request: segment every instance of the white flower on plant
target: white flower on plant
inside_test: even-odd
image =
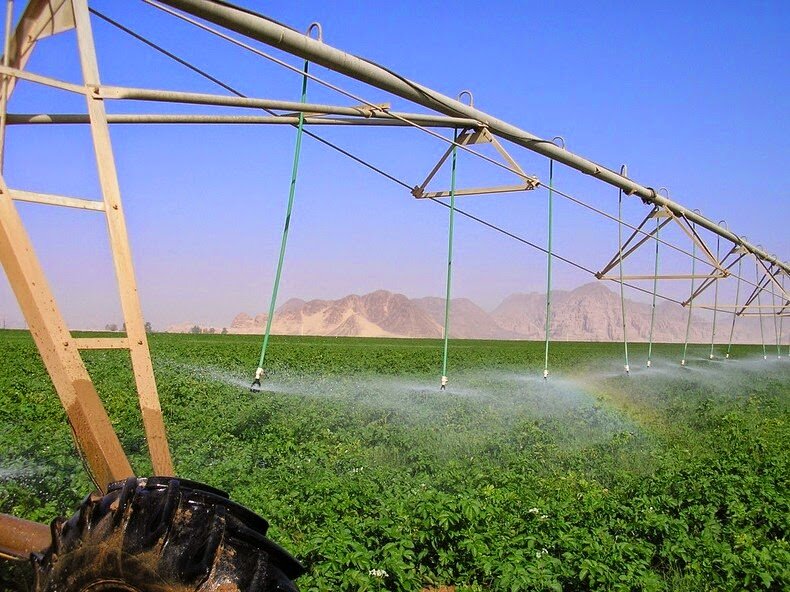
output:
[[[378,578],[384,578],[388,577],[388,573],[383,569],[373,569],[369,570],[369,575]]]
[[[534,507],[528,510],[528,512],[535,515],[540,514],[540,510],[538,508]]]
[[[543,549],[536,552],[536,558],[539,559],[543,556],[548,555],[548,550],[545,548],[543,548]]]

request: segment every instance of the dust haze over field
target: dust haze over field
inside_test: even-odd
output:
[[[666,356],[654,357],[650,369],[643,362],[632,359],[628,376],[619,361],[603,358],[596,364],[586,364],[577,372],[562,370],[554,372],[545,381],[536,369],[520,371],[476,369],[462,370],[452,377],[446,391],[439,391],[438,378],[349,374],[341,375],[296,376],[292,374],[280,374],[264,379],[261,393],[249,393],[250,401],[273,394],[330,401],[348,406],[390,412],[389,420],[431,425],[444,421],[449,406],[461,404],[479,412],[478,421],[469,429],[480,431],[505,431],[524,419],[558,419],[583,412],[596,416],[594,429],[586,433],[586,437],[597,440],[622,430],[639,431],[639,412],[632,418],[617,403],[630,395],[651,406],[666,404],[666,394],[678,390],[692,396],[721,401],[775,390],[779,393],[790,394],[790,357],[772,355],[766,361],[760,356],[752,354],[747,357],[724,359],[690,358],[684,368],[677,359]],[[240,374],[210,366],[183,368],[195,377],[248,391],[251,380]]]

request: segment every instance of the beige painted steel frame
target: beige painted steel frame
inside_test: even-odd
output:
[[[676,223],[692,242],[696,244],[704,254],[715,271],[710,274],[689,274],[635,275],[611,276],[605,275],[620,263],[621,258],[619,250],[612,258],[603,269],[595,274],[597,278],[614,281],[629,280],[651,280],[655,279],[672,280],[697,279],[720,279],[730,276],[728,269],[723,267],[723,263],[735,250],[731,251],[722,261],[718,260],[692,225],[684,216],[678,216],[667,208],[656,206],[642,221],[623,244],[623,249],[629,248],[622,256],[623,261],[657,233],[656,228],[649,232],[641,231],[645,224],[652,218],[661,217],[667,218],[659,224],[659,230],[672,221]],[[645,235],[634,245],[630,245],[639,233]]]
[[[463,130],[456,140],[457,144],[461,146],[490,143],[506,162],[518,175],[523,180],[520,184],[514,185],[472,188],[459,188],[454,191],[455,196],[484,195],[511,192],[534,190],[540,183],[537,177],[527,175],[496,138],[485,128]],[[412,190],[412,195],[419,199],[432,199],[450,196],[450,191],[445,190],[426,192],[426,187],[439,171],[453,152],[455,146],[450,146],[444,153],[437,163],[429,173],[423,182]]]
[[[735,313],[738,316],[748,316],[747,309],[760,309],[767,308],[780,309],[774,314],[783,315],[785,310],[790,304],[790,295],[775,276],[782,270],[772,264],[771,266],[762,265],[764,271],[762,276],[758,281],[752,292],[743,304],[738,305],[739,310]],[[778,305],[756,305],[752,304],[762,292],[766,291],[771,284],[778,286],[781,290],[782,304]],[[754,257],[761,265],[762,263],[758,257]]]
[[[682,216],[678,216],[666,207],[655,206],[633,231],[622,247],[599,272],[595,274],[597,278],[619,282],[625,280],[679,280],[702,279],[702,282],[681,305],[687,306],[718,281],[730,277],[732,268],[745,257],[752,256],[764,272],[762,278],[756,283],[754,289],[744,304],[735,305],[719,304],[715,306],[701,305],[700,308],[707,310],[718,310],[732,313],[738,316],[750,316],[746,309],[771,309],[773,315],[784,316],[784,311],[790,303],[790,294],[776,277],[784,270],[774,264],[766,265],[764,260],[742,246],[735,244],[721,260],[716,257],[689,220]],[[704,254],[713,270],[710,274],[654,274],[614,276],[607,275],[621,260],[620,251],[624,260],[644,244],[655,237],[659,230],[671,222],[675,221],[687,236]],[[751,304],[761,293],[767,290],[770,285],[777,287],[783,303],[776,306],[758,306]],[[648,232],[641,230],[651,218],[664,218],[654,230]],[[632,245],[635,238],[640,234],[644,235]]]
[[[18,78],[82,94],[86,97],[87,109],[102,194],[101,201],[9,189],[0,175],[0,259],[43,360],[65,409],[79,448],[98,487],[134,474],[80,355],[81,349],[122,349],[129,350],[149,450],[154,472],[161,475],[173,475],[173,469],[157,391],[137,289],[104,103],[95,91],[100,83],[87,0],[35,0],[28,5],[11,43],[7,41],[1,72],[3,76],[2,114],[7,115],[7,98],[11,91],[11,82]],[[60,312],[13,201],[23,201],[103,212],[106,218],[109,238],[127,336],[120,338],[74,338]],[[84,86],[79,86],[24,72],[23,68],[40,37],[58,32],[75,27]],[[5,139],[5,117],[0,128],[1,142]]]
[[[108,230],[133,369],[145,431],[154,472],[160,475],[173,475],[173,470],[147,340],[142,312],[138,295],[127,231],[121,201],[120,191],[103,99],[95,93],[87,93],[86,97],[92,137],[108,226]],[[76,30],[84,83],[87,88],[99,88],[100,82],[87,0],[72,0]]]

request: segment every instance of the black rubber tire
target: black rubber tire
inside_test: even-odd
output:
[[[225,493],[201,484],[170,477],[132,478],[109,485],[107,495],[92,494],[83,500],[79,509],[69,520],[57,519],[51,523],[53,544],[45,553],[33,557],[36,592],[172,592],[238,591],[243,592],[299,592],[292,580],[306,571],[293,557],[266,537],[268,523],[255,513],[229,500]]]

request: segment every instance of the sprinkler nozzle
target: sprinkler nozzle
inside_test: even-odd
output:
[[[444,391],[445,390],[449,380],[447,376],[442,376],[441,379],[440,391]]]
[[[250,392],[259,392],[261,389],[261,380],[264,376],[264,372],[263,368],[259,367],[256,370],[254,379],[250,387]]]
[[[709,354],[709,359],[712,360],[714,359],[714,355],[712,354],[713,353]]]
[[[648,360],[647,363],[647,367],[650,368],[651,366],[651,360]]]
[[[730,354],[728,353],[726,353],[725,358],[725,359],[729,359],[730,358]]]
[[[681,366],[685,366],[686,364],[686,360],[684,359],[682,360],[681,361]]]
[[[630,368],[628,364],[625,364],[624,368],[626,373],[626,374],[630,374]]]
[[[766,355],[763,356],[765,361],[766,359],[767,361],[767,356]]]
[[[545,381],[548,377],[549,373],[547,369],[544,369],[543,373],[543,377]]]

